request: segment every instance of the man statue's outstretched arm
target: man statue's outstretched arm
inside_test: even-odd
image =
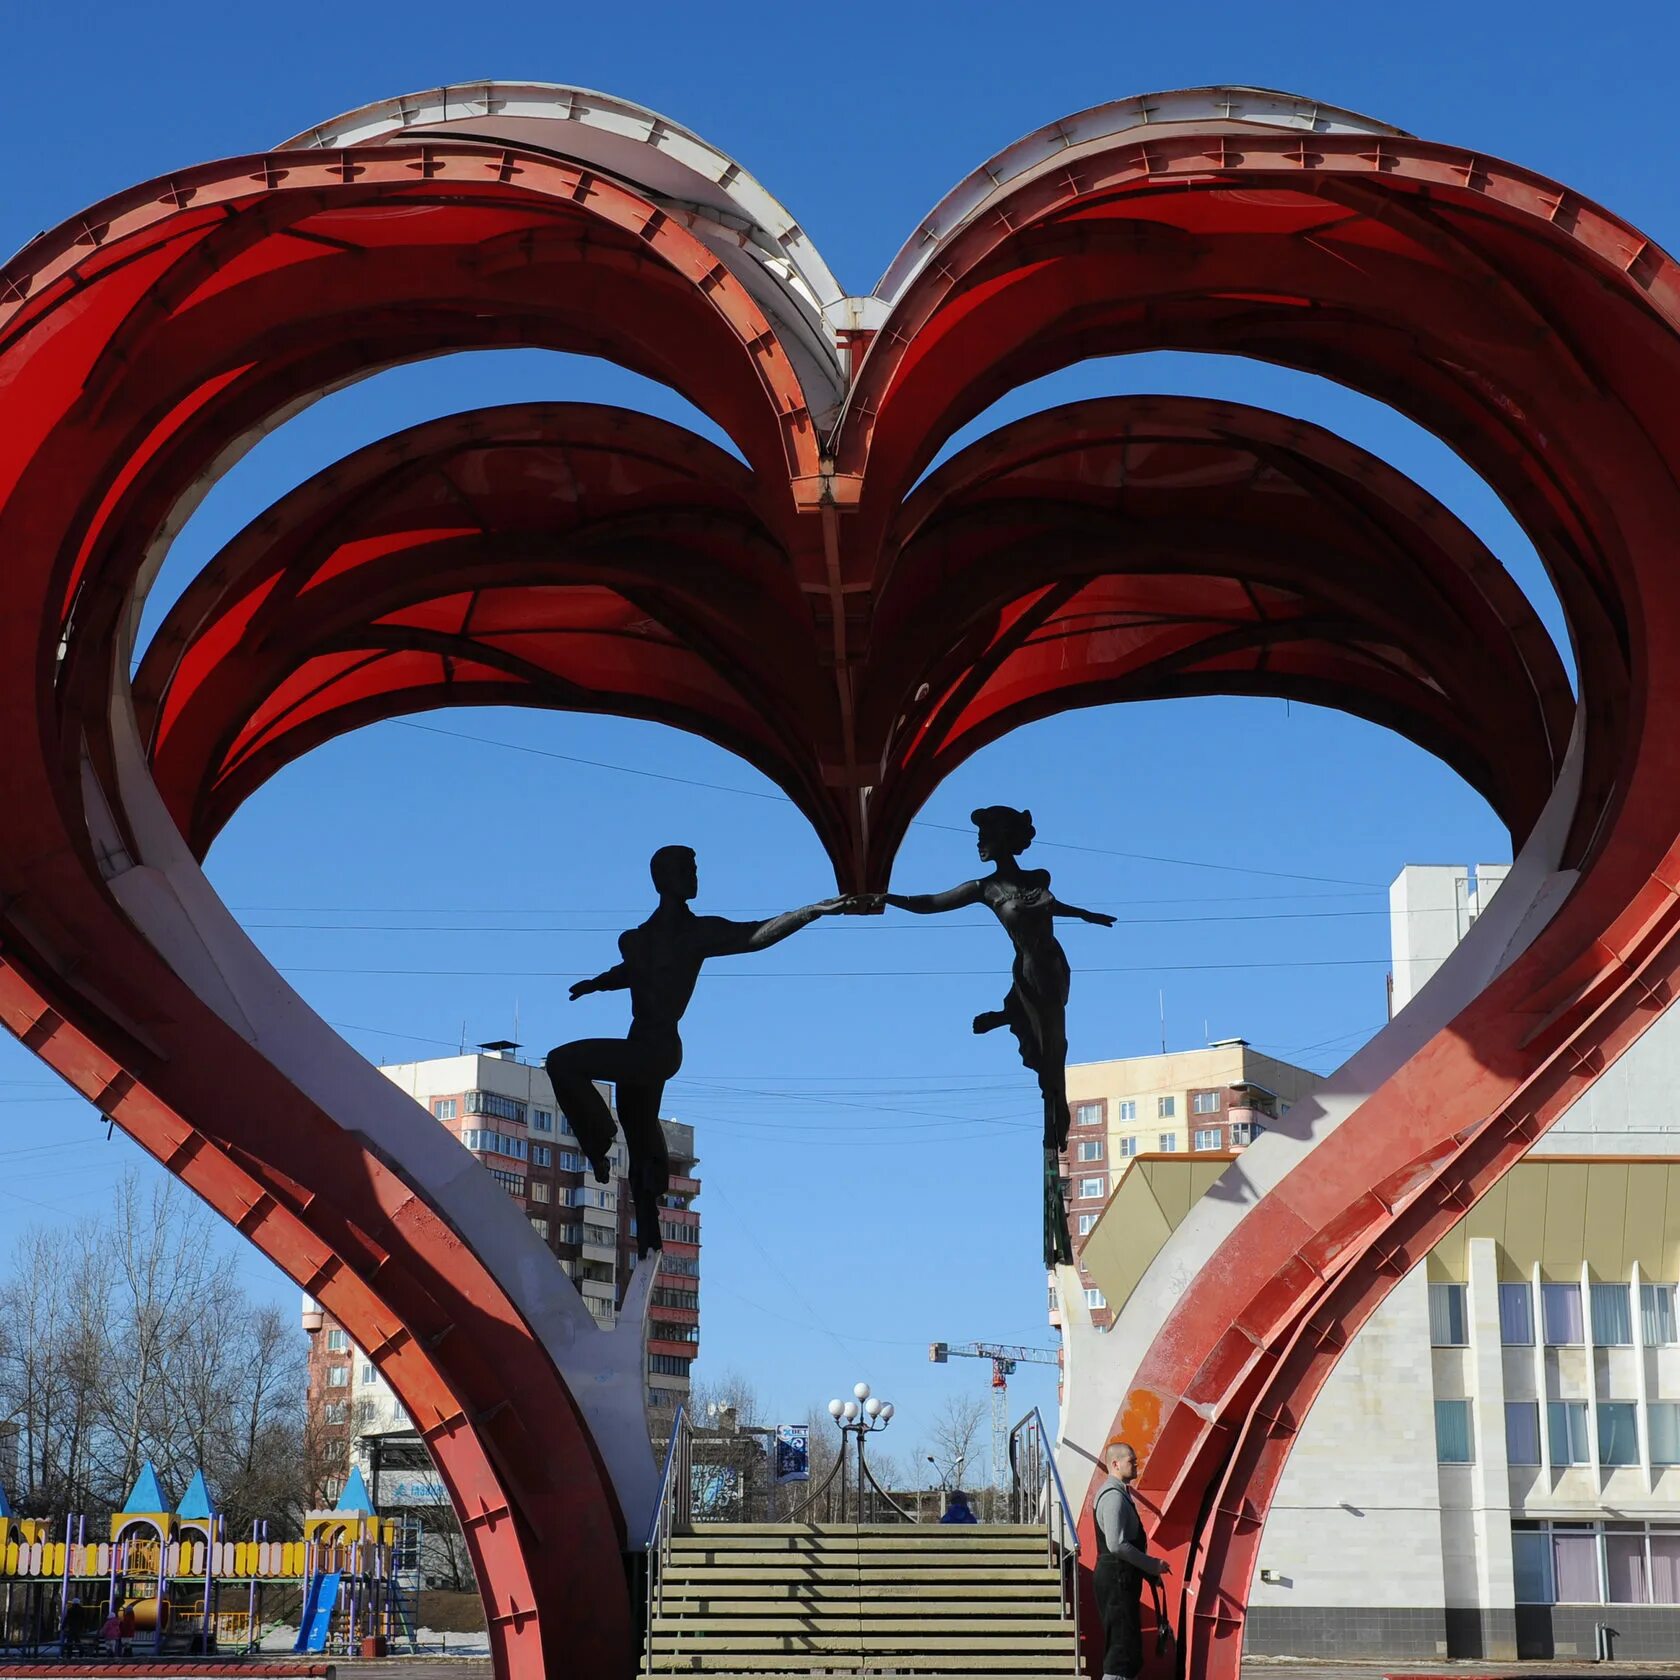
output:
[[[718,918],[705,918],[707,956],[743,954],[764,950],[780,942],[823,916],[843,912],[851,901],[843,896],[797,908],[758,922],[736,922]]]
[[[621,963],[599,975],[576,982],[569,988],[569,996],[572,1002],[594,993],[629,988],[631,981],[627,966]]]

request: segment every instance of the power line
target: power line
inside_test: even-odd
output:
[[[447,968],[381,968],[308,965],[277,967],[281,974],[338,975],[360,977],[574,979],[592,977],[589,970],[560,971],[499,968],[487,970]],[[1158,964],[1080,968],[1081,975],[1102,975],[1387,966],[1391,959],[1382,956],[1369,958],[1285,960],[1218,963]],[[800,971],[704,970],[699,979],[818,980],[941,978],[998,975],[1000,967],[930,970],[899,969],[874,971],[838,970]]]
[[[400,727],[472,743],[583,766],[736,796],[794,806],[785,794],[729,786],[560,753],[546,749],[398,719],[393,721]],[[1302,873],[1271,870],[1151,854],[1145,854],[1038,838],[1035,845],[1136,861],[1270,878],[1381,890],[1381,884]],[[914,818],[909,826],[949,833],[968,835],[971,829]]]

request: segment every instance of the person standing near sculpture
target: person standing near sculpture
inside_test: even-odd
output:
[[[1001,1009],[981,1013],[972,1020],[976,1035],[1007,1025],[1016,1038],[1023,1063],[1036,1074],[1043,1103],[1045,1166],[1045,1264],[1070,1263],[1072,1256],[1061,1195],[1057,1155],[1066,1145],[1070,1121],[1066,1090],[1066,1008],[1070,991],[1070,966],[1053,928],[1057,916],[1106,927],[1114,926],[1115,917],[1059,902],[1051,890],[1049,871],[1023,869],[1017,861],[1036,836],[1030,811],[994,805],[973,811],[979,858],[993,865],[992,873],[941,892],[921,895],[872,894],[868,908],[883,904],[917,914],[936,914],[980,904],[991,910],[1011,939],[1015,952],[1011,989]]]
[[[752,923],[698,916],[688,907],[698,892],[697,859],[690,847],[668,846],[654,852],[649,868],[660,903],[646,922],[619,937],[620,963],[598,976],[575,983],[568,992],[572,1002],[599,991],[630,990],[633,1022],[625,1039],[586,1039],[551,1049],[544,1062],[558,1105],[581,1145],[598,1183],[610,1181],[608,1158],[615,1134],[614,1114],[597,1088],[597,1081],[615,1084],[618,1114],[629,1152],[628,1180],[636,1217],[639,1254],[662,1247],[658,1205],[669,1183],[669,1160],[659,1113],[666,1083],[682,1066],[683,1052],[679,1028],[706,958],[766,950],[826,914],[853,910],[856,901],[837,897]]]
[[[1094,1591],[1105,1637],[1103,1680],[1134,1680],[1141,1674],[1144,1658],[1141,1625],[1141,1591],[1147,1580],[1155,1595],[1159,1645],[1165,1626],[1165,1597],[1158,1584],[1171,1567],[1165,1560],[1148,1555],[1145,1532],[1130,1488],[1140,1471],[1136,1452],[1130,1444],[1115,1438],[1108,1443],[1103,1456],[1110,1475],[1097,1495],[1093,1512],[1098,1554],[1094,1574]]]

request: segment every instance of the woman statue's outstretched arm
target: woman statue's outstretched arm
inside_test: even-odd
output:
[[[1053,915],[1073,919],[1081,920],[1091,924],[1108,927],[1115,926],[1117,918],[1111,915],[1065,904],[1052,898],[1051,905]]]
[[[939,893],[916,895],[902,895],[889,892],[881,896],[883,902],[891,907],[917,914],[935,914],[966,907],[981,902],[981,882],[973,880]]]

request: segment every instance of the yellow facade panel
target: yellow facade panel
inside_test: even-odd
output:
[[[1631,1169],[1628,1163],[1605,1160],[1588,1166],[1583,1256],[1593,1278],[1603,1281],[1618,1281],[1628,1278],[1630,1257],[1627,1251],[1626,1218],[1629,1173]]]
[[[1546,1162],[1545,1183],[1545,1206],[1540,1258],[1543,1275],[1547,1281],[1560,1282],[1579,1281],[1581,1258],[1584,1252],[1588,1177],[1589,1168],[1586,1164],[1552,1162]]]
[[[1680,1177],[1673,1168],[1650,1165],[1629,1172],[1626,1208],[1626,1253],[1630,1264],[1636,1258],[1646,1278],[1671,1279],[1675,1275],[1669,1268],[1664,1246],[1665,1213],[1672,1187]]]
[[[1501,1181],[1507,1185],[1505,1222],[1500,1241],[1500,1278],[1506,1282],[1526,1281],[1531,1278],[1534,1266],[1540,1262],[1547,1200],[1547,1184],[1545,1171],[1529,1172],[1525,1164],[1520,1164]]]

